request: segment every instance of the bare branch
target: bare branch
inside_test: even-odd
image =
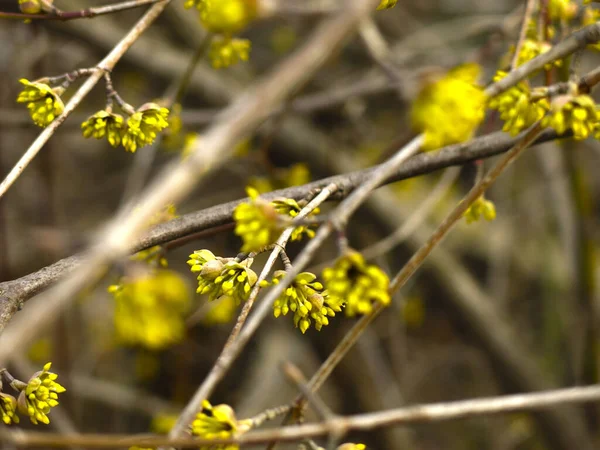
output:
[[[551,408],[570,404],[596,402],[600,401],[600,386],[591,386],[560,389],[544,392],[492,397],[469,400],[413,406],[371,413],[348,416],[336,416],[324,422],[257,431],[251,431],[235,440],[206,440],[186,438],[174,439],[162,436],[102,435],[95,434],[69,435],[33,432],[15,432],[5,433],[3,437],[6,441],[21,447],[64,447],[76,445],[92,448],[129,447],[134,445],[146,447],[167,446],[189,448],[196,448],[200,446],[233,443],[242,445],[263,444],[273,440],[288,442],[317,437],[340,431],[366,431],[384,427],[428,423],[509,413],[519,411],[530,411]]]

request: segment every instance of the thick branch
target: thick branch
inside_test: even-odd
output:
[[[406,179],[456,165],[461,165],[467,162],[496,155],[506,151],[520,139],[512,138],[503,133],[494,133],[463,144],[449,146],[437,152],[420,154],[407,161],[386,183]],[[16,280],[0,283],[0,329],[1,331],[21,304],[50,286],[80,264],[82,256],[76,255],[61,260],[51,265]],[[194,233],[232,222],[233,208],[247,199],[240,199],[185,215],[153,228],[141,238],[133,248],[134,252],[171,241]],[[340,188],[331,198],[338,200],[346,197],[353,189],[371,176],[372,172],[377,170],[378,166],[371,168],[326,178],[304,185],[272,192],[263,196],[266,198],[285,197],[297,199],[303,198],[314,189],[321,188],[333,183]],[[542,134],[537,143],[544,142],[558,138],[556,133],[550,130]]]

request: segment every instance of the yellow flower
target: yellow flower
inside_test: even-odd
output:
[[[484,116],[485,96],[482,88],[475,83],[481,70],[477,64],[464,64],[453,69],[437,82],[427,84],[420,92],[412,105],[411,114],[411,120],[413,128],[418,131],[424,133],[423,150],[432,150],[446,145],[463,142],[470,139]]]
[[[276,189],[281,189],[294,186],[298,186],[306,184],[311,181],[311,176],[310,171],[307,165],[303,163],[298,163],[286,168],[278,168],[273,171],[271,178],[263,177],[250,177],[249,186],[255,189],[261,194],[272,191]]]
[[[181,341],[185,332],[184,316],[189,309],[190,299],[189,291],[183,278],[177,273],[162,269],[158,269],[139,276],[122,279],[120,283],[109,287],[109,291],[115,299],[115,327],[117,335],[120,341],[127,345],[140,345],[155,350],[159,350]]]
[[[471,204],[467,210],[463,214],[468,224],[478,221],[482,217],[489,221],[493,221],[496,217],[496,212],[494,203],[488,200],[482,195],[476,201]]]
[[[496,110],[500,113],[500,117],[504,122],[503,131],[508,132],[513,136],[525,129],[544,117],[549,108],[549,102],[544,98],[537,101],[532,101],[529,85],[528,81],[522,81],[493,98],[489,100],[488,106],[492,109]],[[494,81],[498,81],[506,76],[506,72],[499,71],[494,78]]]
[[[40,422],[47,424],[50,422],[48,415],[51,409],[59,404],[58,399],[58,394],[65,392],[66,389],[55,381],[58,375],[49,371],[51,367],[50,362],[43,366],[43,370],[35,373],[21,391],[18,400],[18,408],[20,412],[29,416],[32,423],[37,425]]]
[[[16,413],[17,407],[17,400],[11,395],[0,392],[0,417],[5,425],[10,425],[13,423],[19,423],[19,418]]]
[[[179,416],[175,414],[168,414],[162,413],[154,416],[151,423],[151,428],[153,432],[160,434],[168,434],[175,424]]]
[[[595,23],[600,20],[600,10],[590,7],[584,9],[582,20],[582,25],[585,26],[591,25]],[[589,44],[588,47],[595,50],[600,50],[600,42],[592,44]],[[584,1],[584,3],[590,3],[585,1]]]
[[[222,258],[218,258],[203,265],[198,276],[198,287],[196,292],[200,294],[208,294],[210,301],[222,298],[224,296],[230,297],[234,299],[237,306],[248,298],[250,291],[256,282],[258,277],[254,271],[248,267],[253,263],[250,259],[239,262]],[[194,265],[191,270],[194,271]]]
[[[346,254],[339,258],[333,267],[324,269],[322,276],[329,294],[329,305],[345,306],[346,315],[350,317],[360,314],[368,314],[372,312],[373,303],[377,302],[387,306],[391,300],[388,290],[389,286],[389,278],[380,268],[374,265],[368,265],[361,254],[353,250],[349,250]]]
[[[276,199],[271,202],[276,212],[279,214],[293,218],[297,217],[302,208],[299,205],[294,199],[280,198],[282,199]],[[301,225],[293,229],[290,240],[295,241],[300,240],[305,234],[308,238],[312,238],[315,236],[315,232],[309,225]],[[309,215],[316,215],[321,211],[316,207]]]
[[[240,61],[248,61],[251,47],[251,42],[247,39],[242,39],[226,37],[213,37],[210,46],[209,55],[212,65],[215,69],[226,68],[236,64]]]
[[[106,136],[111,146],[116,147],[121,143],[122,136],[124,129],[123,116],[104,110],[97,112],[81,124],[83,135],[86,138],[93,137],[97,139],[100,139]]]
[[[589,95],[581,94],[576,96],[564,95],[555,98],[552,102],[552,106],[549,114],[542,119],[542,126],[554,128],[558,134],[564,134],[568,129],[572,129],[575,140],[586,139],[593,132],[600,117],[594,101]]]
[[[346,443],[339,446],[338,446],[337,450],[365,450],[366,446],[364,444]]]
[[[336,312],[341,312],[341,305],[337,304],[329,305],[327,292],[323,290],[323,285],[316,281],[316,276],[308,272],[303,272],[298,275],[291,284],[274,303],[274,316],[287,315],[290,310],[294,313],[294,323],[297,328],[299,327],[304,334],[311,324],[311,319],[314,320],[316,329],[321,330],[322,326],[329,324],[328,317],[334,317]],[[272,284],[276,285],[286,275],[285,271],[279,270],[274,273],[274,277],[270,284],[265,281],[261,282],[263,287]]]
[[[248,203],[241,203],[234,210],[233,215],[236,225],[234,232],[241,237],[244,243],[242,247],[242,252],[247,252],[258,251],[266,246],[275,242],[285,228],[284,222],[281,220],[284,216],[279,215],[272,204],[258,197],[258,192],[252,188],[246,188],[251,201]]]
[[[27,14],[38,14],[42,13],[42,6],[40,0],[19,0],[19,8],[22,13]]]
[[[134,152],[139,148],[152,143],[156,139],[157,133],[169,126],[168,122],[169,110],[154,103],[147,103],[142,106],[133,114],[127,119],[126,130],[122,140],[122,144],[127,151]]]
[[[379,6],[378,4],[377,10],[380,10],[392,8],[396,5],[397,1],[398,0],[381,0]]]
[[[202,324],[209,326],[229,323],[234,319],[237,308],[235,300],[232,297],[224,296],[217,300],[216,300],[209,305],[206,314],[202,320]]]
[[[257,15],[257,4],[256,0],[186,0],[184,6],[187,8],[196,7],[200,12],[200,20],[204,26],[209,32],[223,34],[231,34],[239,32],[247,26]]]
[[[570,0],[549,0],[548,5],[548,14],[551,20],[557,20],[568,21],[572,19],[576,16],[578,8],[577,4]]]
[[[203,439],[226,439],[235,438],[249,430],[251,426],[251,420],[237,420],[234,411],[229,405],[223,404],[213,406],[205,399],[202,404],[202,410],[198,413],[191,425],[192,434]],[[216,446],[203,446],[200,450],[216,449],[225,450],[236,450],[240,448],[237,444],[227,444]]]
[[[25,86],[17,98],[17,102],[22,103],[27,103],[27,107],[32,118],[35,124],[41,127],[47,127],[58,116],[64,111],[64,105],[60,97],[64,90],[60,87],[54,89],[42,82],[31,82],[25,79],[18,80]]]

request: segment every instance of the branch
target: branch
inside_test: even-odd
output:
[[[205,134],[200,145],[187,159],[169,164],[148,188],[139,201],[135,210],[122,210],[103,229],[84,257],[83,261],[70,276],[36,300],[32,314],[19,317],[9,331],[5,331],[0,338],[0,361],[23,348],[33,339],[34,334],[48,326],[85,286],[101,277],[113,261],[127,254],[152,215],[166,204],[179,201],[193,188],[208,170],[218,168],[233,152],[236,143],[255,130],[290,93],[306,82],[313,73],[323,65],[331,54],[340,47],[357,27],[361,19],[370,13],[376,4],[376,0],[356,0],[337,15],[323,23],[313,34],[305,45],[291,56],[261,82],[251,87],[220,115],[215,124]],[[164,8],[165,3],[159,3],[150,10],[159,7]],[[4,321],[7,317],[0,314]]]
[[[24,170],[35,157],[50,138],[93,88],[103,76],[105,72],[110,72],[128,49],[134,44],[141,35],[159,16],[167,5],[169,4],[170,0],[164,0],[156,4],[146,12],[146,13],[128,33],[97,66],[97,70],[89,76],[65,106],[63,113],[44,129],[30,146],[0,185],[0,199],[12,185]]]
[[[336,416],[323,422],[258,431],[251,431],[235,440],[206,440],[186,438],[174,439],[162,436],[149,437],[125,435],[88,434],[74,435],[61,435],[53,433],[27,432],[7,432],[2,436],[6,441],[20,447],[65,447],[76,445],[91,448],[124,448],[136,445],[146,447],[166,446],[192,448],[221,444],[234,443],[242,445],[249,444],[264,444],[272,440],[290,442],[327,435],[335,432],[366,431],[385,427],[437,422],[460,419],[510,413],[518,411],[530,411],[580,403],[596,402],[600,401],[600,386],[591,386],[560,389],[544,392],[502,396],[413,406],[371,413],[346,416]]]
[[[507,151],[519,140],[519,136],[512,138],[504,133],[499,132],[475,139],[468,143],[449,146],[437,151],[417,155],[405,162],[385,183],[389,183],[433,172],[446,167],[462,165],[468,162],[497,155]],[[0,332],[23,303],[38,294],[81,265],[84,255],[76,255],[64,259],[30,274],[15,280],[0,283]],[[232,223],[232,214],[234,207],[248,199],[241,199],[191,213],[152,228],[138,240],[130,251],[134,252],[169,242],[177,239]],[[329,177],[304,185],[276,191],[262,195],[267,199],[282,197],[298,199],[304,198],[313,190],[323,188],[330,184],[338,185],[338,190],[330,199],[338,200],[344,198],[354,189],[371,176],[372,172],[378,170],[378,166],[341,175]],[[547,130],[539,137],[536,143],[546,142],[559,138],[553,130]]]
[[[100,7],[95,7],[74,11],[63,11],[56,9],[46,14],[31,14],[4,12],[0,12],[0,19],[33,20],[54,20],[65,21],[82,18],[91,18],[102,15],[110,14],[156,3],[163,0],[130,0],[123,2],[117,3]]]

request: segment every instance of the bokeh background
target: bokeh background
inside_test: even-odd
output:
[[[423,403],[465,399],[523,391],[525,382],[508,362],[513,356],[482,339],[482,332],[510,329],[512,347],[543,375],[539,385],[567,386],[597,382],[597,314],[598,185],[599,143],[592,139],[582,142],[563,140],[532,147],[487,194],[495,203],[498,217],[494,222],[461,223],[346,357],[319,393],[336,414],[354,414]],[[394,9],[373,15],[390,51],[380,62],[374,61],[361,38],[355,37],[293,98],[283,111],[265,123],[224,168],[207,176],[176,211],[183,214],[244,197],[247,184],[271,190],[365,167],[381,161],[414,136],[408,121],[409,103],[428,74],[471,60],[483,65],[482,83],[490,81],[516,39],[523,12],[524,1],[470,0],[400,2]],[[100,141],[83,139],[79,124],[104,105],[104,90],[100,84],[59,130],[0,203],[0,282],[15,279],[83,249],[95,230],[136,194],[169,161],[180,157],[190,135],[200,138],[219,110],[297,48],[314,29],[324,14],[300,12],[289,6],[324,3],[287,1],[288,10],[252,25],[243,35],[252,41],[251,61],[217,72],[205,59],[197,66],[181,105],[181,129],[161,145],[131,154]],[[122,261],[107,280],[80,297],[52,330],[9,366],[14,375],[25,379],[49,360],[67,389],[60,407],[52,412],[49,430],[118,433],[166,432],[171,418],[184,406],[217,359],[236,316],[220,311],[230,322],[218,323],[206,298],[193,294],[196,281],[185,261],[191,252],[204,247],[221,256],[236,256],[242,243],[230,230],[208,238],[195,240],[166,253],[170,268],[185,278],[192,300],[183,341],[159,351],[121,344],[114,330],[114,299],[106,290],[132,262]],[[24,106],[14,103],[20,88],[17,79],[57,75],[97,63],[141,15],[141,9],[87,20],[34,22],[0,21],[0,174],[6,174],[39,132],[30,120]],[[352,218],[347,234],[352,247],[363,250],[390,275],[396,272],[476,179],[476,164],[468,164],[459,173],[434,173],[385,186]],[[292,361],[309,378],[355,321],[337,316],[329,326],[302,334],[289,316],[267,320],[210,400],[232,405],[241,418],[293,400],[297,391],[282,374],[281,362]],[[566,449],[550,423],[527,413],[353,433],[347,440],[366,443],[369,449],[456,450]],[[184,10],[182,0],[174,0],[154,26],[134,45],[112,73],[116,90],[133,106],[160,98],[176,83],[205,34],[194,11]],[[370,247],[400,227],[430,196],[440,182],[446,187],[417,230],[395,246],[374,248]],[[598,411],[575,409],[590,434],[598,438]],[[336,258],[337,248],[333,240],[318,254],[315,267]],[[55,5],[66,11],[105,3],[57,0]],[[485,311],[491,322],[483,323],[460,307],[465,302]],[[581,73],[598,65],[598,57],[591,50],[582,57]],[[500,120],[491,115],[480,129],[480,135],[501,129]],[[17,1],[0,0],[0,11],[17,11]],[[304,245],[295,243],[288,248],[292,259]]]

